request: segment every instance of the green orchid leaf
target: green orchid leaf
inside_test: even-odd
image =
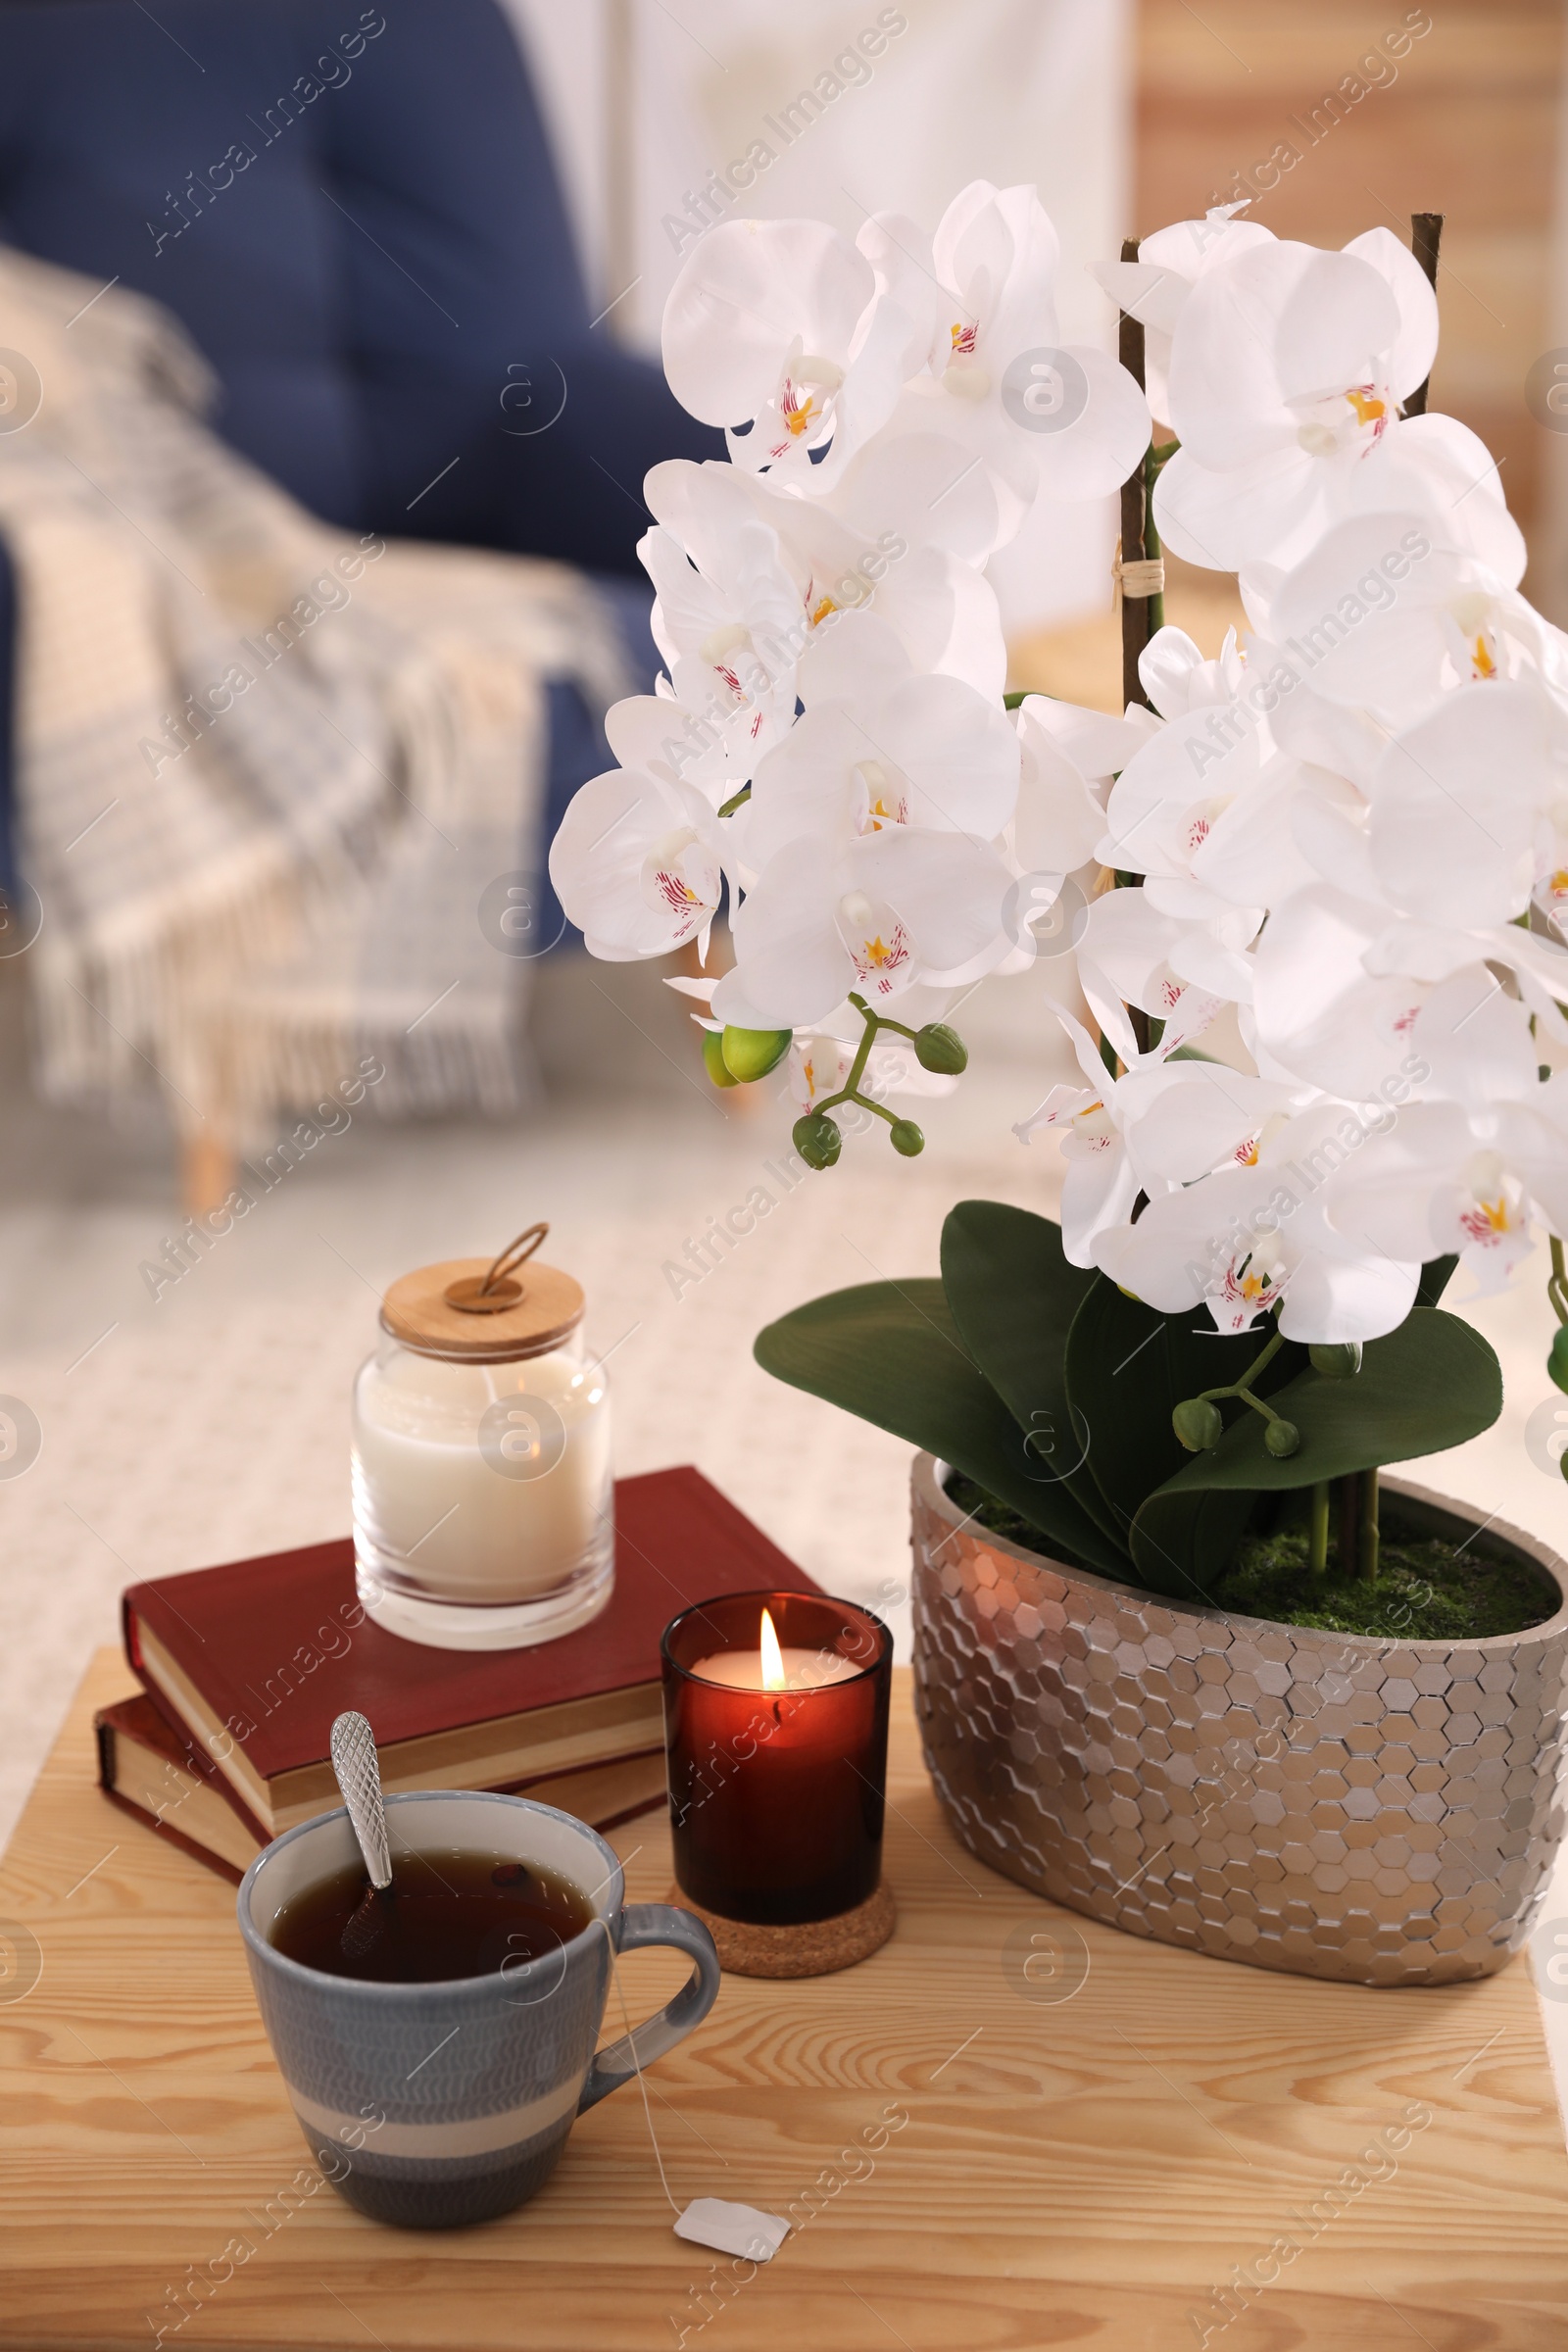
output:
[[[1111,1544],[1121,1547],[1119,1530],[1087,1463],[1087,1433],[1069,1410],[1064,1365],[1065,1345],[1072,1318],[1099,1275],[1065,1260],[1058,1224],[1018,1207],[978,1200],[958,1202],[945,1221],[942,1239],[942,1276],[948,1303],[969,1353],[1021,1429],[1037,1476],[1059,1479]]]
[[[1166,1487],[1145,1500],[1131,1526],[1130,1543],[1137,1581],[1150,1590],[1190,1604],[1222,1605],[1210,1588],[1233,1557],[1256,1507],[1257,1497],[1251,1490],[1212,1490],[1179,1494]]]
[[[755,1358],[772,1376],[839,1406],[943,1459],[1029,1520],[1048,1548],[1111,1576],[1126,1576],[1128,1561],[1058,1480],[1042,1481],[1025,1445],[1024,1433],[968,1353],[939,1280],[861,1285],[808,1302],[761,1330],[755,1343]]]
[[[1365,1346],[1361,1371],[1350,1379],[1326,1378],[1309,1367],[1270,1394],[1270,1404],[1298,1427],[1300,1443],[1295,1454],[1276,1458],[1264,1446],[1264,1420],[1245,1405],[1225,1404],[1228,1427],[1215,1448],[1192,1457],[1144,1502],[1134,1522],[1130,1544],[1142,1574],[1150,1558],[1174,1558],[1188,1576],[1215,1577],[1228,1562],[1229,1549],[1208,1548],[1225,1520],[1192,1510],[1198,1496],[1230,1494],[1240,1501],[1263,1492],[1287,1491],[1452,1447],[1490,1426],[1501,1412],[1501,1371],[1493,1349],[1468,1324],[1442,1309],[1416,1306],[1396,1330]]]
[[[1459,1262],[1456,1254],[1446,1254],[1426,1262],[1422,1268],[1415,1304],[1425,1307],[1437,1306]]]
[[[1089,1466],[1120,1531],[1129,1530],[1147,1496],[1169,1482],[1191,1457],[1174,1433],[1171,1416],[1178,1402],[1244,1377],[1274,1333],[1270,1322],[1241,1337],[1217,1334],[1205,1305],[1179,1316],[1164,1314],[1128,1296],[1101,1275],[1083,1299],[1069,1331],[1065,1359],[1066,1381],[1075,1426],[1088,1431]],[[1260,1375],[1257,1394],[1270,1395],[1306,1362],[1305,1349],[1287,1343]]]

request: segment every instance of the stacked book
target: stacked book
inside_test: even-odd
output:
[[[368,1620],[357,1600],[350,1540],[137,1584],[122,1596],[124,1647],[144,1692],[104,1709],[96,1718],[101,1785],[113,1800],[188,1853],[236,1883],[258,1850],[282,1831],[340,1802],[328,1755],[331,1721],[346,1708],[364,1712],[376,1732],[383,1785],[390,1789],[456,1788],[502,1789],[564,1808],[603,1831],[664,1801],[660,1639],[665,1623],[695,1602],[740,1591],[819,1591],[693,1467],[616,1482],[616,1586],[606,1611],[576,1632],[530,1649],[470,1652],[429,1648],[401,1640]]]

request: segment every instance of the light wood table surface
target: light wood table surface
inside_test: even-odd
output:
[[[676,2199],[715,2195],[808,2216],[771,2263],[752,2275],[674,2236],[634,2084],[577,2125],[556,2176],[534,2204],[481,2230],[396,2233],[350,2211],[315,2174],[260,2029],[226,1885],[116,1811],[93,1788],[90,1711],[126,1689],[124,1663],[107,1650],[95,1661],[0,1870],[9,1973],[0,1995],[0,2344],[74,2347],[210,2346],[532,2348],[532,2352],[748,2352],[1175,2351],[1206,2341],[1229,2352],[1560,2351],[1568,2335],[1568,2170],[1533,1986],[1523,1962],[1474,1986],[1393,1993],[1320,1984],[1177,1953],[1054,1910],[974,1862],[947,1831],[919,1760],[905,1672],[896,1698],[886,1864],[902,1922],[884,1951],[843,1976],[786,1985],[728,1978],[706,2025],[649,2076],[654,2119]],[[662,1898],[669,1883],[667,1831],[656,1814],[617,1834],[634,1898]],[[667,1996],[685,1964],[658,1954],[628,1958],[621,1979],[636,2014]],[[1251,2273],[1228,2326],[1213,2293]],[[182,2327],[171,2289],[207,2278]]]

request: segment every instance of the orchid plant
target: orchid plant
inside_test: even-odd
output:
[[[1054,1134],[1065,1157],[1060,1222],[970,1201],[949,1218],[941,1283],[861,1286],[785,1317],[758,1342],[769,1369],[937,1450],[1072,1560],[1168,1592],[1200,1593],[1272,1494],[1304,1500],[1319,1570],[1338,1481],[1345,1558],[1376,1573],[1378,1466],[1460,1443],[1501,1409],[1496,1357],[1437,1297],[1456,1262],[1494,1291],[1549,1237],[1553,1377],[1568,1390],[1568,1072],[1551,1068],[1568,1037],[1568,641],[1518,594],[1526,554],[1483,443],[1424,402],[1439,334],[1435,290],[1411,252],[1381,226],[1335,253],[1277,238],[1231,207],[1160,231],[1101,280],[1142,333],[1147,373],[1057,338],[1055,236],[1032,190],[973,183],[927,237],[908,220],[877,215],[852,243],[814,221],[720,221],[689,253],[664,315],[664,366],[685,407],[727,432],[729,463],[660,465],[646,481],[654,632],[668,673],[607,722],[617,766],[578,792],[552,849],[554,885],[595,955],[626,959],[707,943],[727,890],[733,968],[670,983],[694,998],[714,1081],[750,1084],[788,1059],[801,1156],[822,1170],[838,1159],[846,1106],[874,1112],[906,1155],[923,1139],[885,1098],[952,1088],[966,1056],[946,1016],[962,991],[1031,964],[1039,920],[1074,898],[1077,1003],[1060,1013],[1080,1073],[1017,1126],[1022,1143]],[[1121,717],[1004,690],[1005,649],[986,564],[1039,498],[1097,499],[1132,480],[1152,485],[1152,545],[1238,577],[1250,631],[1210,661],[1176,627],[1149,633]],[[1125,578],[1147,615],[1151,564]]]

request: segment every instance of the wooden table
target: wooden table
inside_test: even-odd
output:
[[[634,2086],[578,2125],[555,2179],[532,2207],[469,2233],[397,2233],[358,2217],[314,2176],[257,2019],[227,1886],[111,1808],[91,1785],[90,1711],[125,1689],[124,1664],[108,1651],[95,1662],[0,1871],[0,1918],[36,1939],[42,1975],[0,1983],[0,2341],[9,2346],[237,2346],[532,2347],[534,2352],[997,2352],[1070,2345],[1119,2352],[1222,2344],[1226,2350],[1561,2352],[1568,2327],[1568,2170],[1533,1986],[1522,1962],[1475,1986],[1396,1993],[1324,1985],[1176,1953],[1053,1910],[978,1865],[947,1832],[919,1762],[905,1675],[896,1707],[887,1859],[902,1925],[884,1951],[844,1976],[790,1985],[727,1979],[712,2016],[650,2080],[658,2133],[677,2200],[715,2194],[808,2217],[770,2265],[749,2276],[674,2236]],[[666,1831],[654,1815],[619,1836],[634,1896],[662,1896],[670,1879]],[[666,1997],[681,1964],[638,1954],[621,1971],[634,2009]],[[204,2278],[180,2328],[176,2289]]]

